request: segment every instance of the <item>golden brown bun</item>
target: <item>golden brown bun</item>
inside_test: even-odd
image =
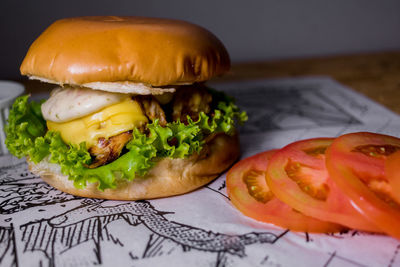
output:
[[[205,81],[228,70],[230,66],[229,56],[223,44],[211,33],[203,28],[187,22],[167,19],[136,17],[121,17],[110,16],[106,17],[92,17],[70,18],[56,21],[39,36],[31,46],[20,68],[21,73],[42,80],[62,84],[81,85],[97,82],[125,82],[142,83],[154,86],[160,86],[186,84]]]
[[[77,196],[118,200],[134,200],[158,198],[182,194],[191,191],[208,183],[233,164],[239,155],[239,144],[237,135],[231,136],[223,134],[219,134],[209,142],[203,149],[201,155],[193,155],[186,159],[161,159],[149,172],[145,177],[141,178],[137,177],[133,181],[121,180],[117,183],[117,189],[107,189],[103,191],[97,190],[97,184],[90,184],[84,189],[76,189],[68,177],[60,173],[60,169],[58,165],[42,161],[38,165],[28,161],[30,169],[33,173],[40,175],[42,179],[52,186],[60,190]]]

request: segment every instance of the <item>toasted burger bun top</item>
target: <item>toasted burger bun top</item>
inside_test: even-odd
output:
[[[223,44],[211,33],[203,28],[190,23],[176,20],[167,19],[136,17],[121,17],[110,16],[106,17],[83,17],[58,20],[45,30],[32,44],[20,68],[21,73],[37,79],[54,83],[75,85],[108,91],[117,91],[123,93],[132,93],[131,88],[141,84],[155,87],[186,84],[205,81],[228,70],[230,66],[229,56]]]

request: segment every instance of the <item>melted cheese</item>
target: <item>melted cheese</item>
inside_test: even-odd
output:
[[[47,121],[48,129],[52,131],[59,131],[63,140],[67,143],[78,144],[85,141],[88,148],[94,145],[100,137],[108,138],[142,125],[148,121],[139,104],[131,99],[128,98],[121,102],[112,105],[92,114],[70,121],[62,123],[58,123],[50,121]]]

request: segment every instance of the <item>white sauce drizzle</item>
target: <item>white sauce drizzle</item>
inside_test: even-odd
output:
[[[119,102],[130,95],[125,94],[108,92],[97,90],[67,87],[62,88],[58,87],[51,92],[51,96],[46,102],[42,104],[41,110],[44,118],[47,120],[60,123],[65,122],[85,116],[112,104]]]

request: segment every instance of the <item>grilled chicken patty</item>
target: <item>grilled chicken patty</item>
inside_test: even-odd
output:
[[[212,95],[209,92],[205,87],[197,86],[193,86],[189,88],[178,89],[174,96],[173,100],[165,106],[166,110],[170,110],[172,106],[170,119],[171,117],[173,121],[180,121],[187,124],[188,120],[188,115],[192,120],[197,120],[199,117],[199,113],[202,112],[209,114],[211,110]],[[128,131],[106,139],[104,138],[99,138],[97,144],[89,148],[89,152],[93,158],[92,163],[87,167],[91,168],[95,168],[109,163],[117,159],[120,155],[122,150],[132,137],[132,131]],[[162,105],[158,102],[156,98],[152,96],[147,96],[141,95],[133,97],[140,105],[147,118],[152,121],[158,120],[159,124],[164,127],[167,123],[167,117]],[[144,131],[146,129],[140,129]]]

